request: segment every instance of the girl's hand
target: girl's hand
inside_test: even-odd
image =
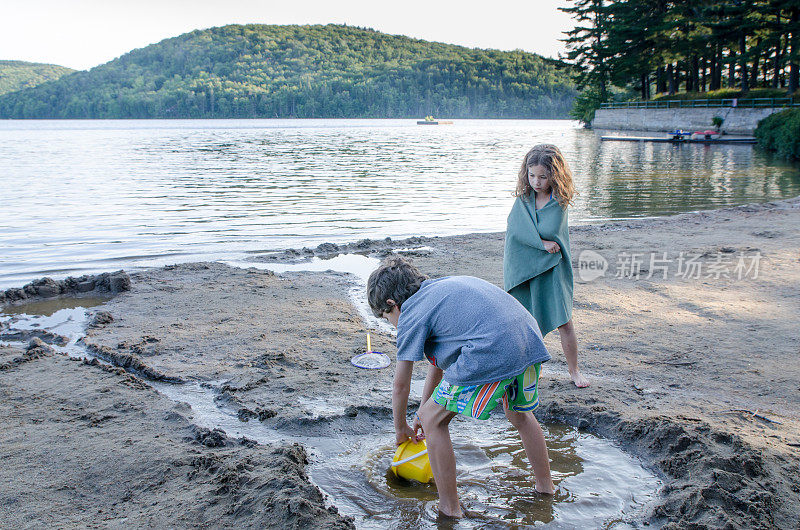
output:
[[[546,251],[549,253],[553,253],[560,252],[560,246],[555,241],[543,240],[542,241],[543,243]]]

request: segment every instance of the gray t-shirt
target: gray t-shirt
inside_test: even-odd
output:
[[[402,304],[397,330],[398,360],[417,361],[427,357],[430,362],[444,371],[444,378],[448,383],[462,386],[484,384],[515,376],[521,373],[532,364],[549,360],[550,356],[545,347],[536,320],[515,298],[496,286],[478,278],[466,276],[454,276],[423,281],[419,290]]]

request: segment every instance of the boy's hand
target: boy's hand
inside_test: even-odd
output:
[[[425,436],[419,416],[415,413],[413,422],[411,428],[415,434],[415,441],[418,442],[425,438]]]
[[[396,437],[396,446],[405,442],[410,438],[416,440],[415,431],[409,426],[406,418],[407,410],[407,404],[413,367],[413,361],[398,360],[395,371],[395,377],[393,385],[392,400],[393,419]]]
[[[410,439],[416,442],[417,441],[415,431],[409,426],[407,422],[403,422],[405,423],[398,429],[396,429],[396,446],[398,446]]]

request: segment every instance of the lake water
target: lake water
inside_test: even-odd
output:
[[[521,158],[534,143],[553,142],[561,148],[572,167],[580,195],[570,213],[572,224],[669,214],[800,195],[800,168],[750,146],[601,143],[597,133],[580,128],[576,122],[533,120],[520,121],[460,120],[453,125],[418,127],[413,120],[114,120],[110,121],[0,121],[0,289],[19,286],[41,276],[62,277],[124,268],[128,269],[197,260],[240,260],[244,253],[373,238],[503,231]]]

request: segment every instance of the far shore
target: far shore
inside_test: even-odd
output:
[[[6,420],[0,436],[0,527],[51,526],[235,526],[348,528],[354,523],[330,507],[306,474],[307,455],[302,447],[283,444],[263,445],[194,426],[193,410],[153,390],[156,381],[223,381],[225,403],[238,409],[240,418],[308,437],[334,425],[345,429],[359,417],[388,419],[392,370],[354,371],[348,360],[363,349],[365,323],[347,296],[353,282],[344,273],[275,273],[197,262],[142,271],[70,284],[40,282],[20,299],[3,292],[2,303],[17,305],[57,294],[106,293],[114,296],[96,309],[84,343],[112,364],[73,361],[51,348],[59,339],[39,336],[26,348],[0,345],[0,413]],[[576,291],[573,316],[579,340],[581,367],[593,385],[579,391],[570,382],[556,332],[544,339],[553,356],[542,374],[540,420],[564,422],[614,440],[658,473],[665,486],[633,523],[676,528],[794,528],[800,518],[800,492],[796,484],[800,455],[800,371],[798,360],[800,309],[800,202],[799,198],[665,217],[576,226],[570,230]],[[278,257],[287,261],[352,251],[379,258],[402,246],[422,271],[432,276],[470,274],[502,286],[503,232],[321,246],[309,251],[288,250]],[[310,383],[318,388],[331,414],[310,416],[297,401]],[[373,349],[395,355],[392,334],[373,331]],[[0,340],[10,340],[7,325],[0,322]]]

